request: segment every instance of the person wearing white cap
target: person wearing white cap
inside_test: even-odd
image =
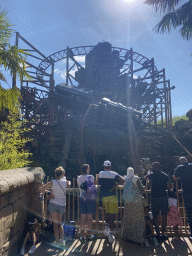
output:
[[[117,173],[113,171],[111,171],[111,163],[109,160],[105,160],[103,164],[104,168],[104,171],[100,171],[99,174],[99,178],[100,192],[102,199],[103,206],[105,207],[106,216],[105,217],[105,229],[104,234],[108,235],[108,239],[109,243],[113,243],[115,239],[115,238],[112,232],[114,228],[114,222],[116,214],[119,212],[118,205],[118,197],[116,196],[116,192],[115,188],[119,185],[123,184],[125,181],[125,179]]]

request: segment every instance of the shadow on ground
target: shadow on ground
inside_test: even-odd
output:
[[[126,255],[133,256],[143,256],[141,255],[148,256],[146,255],[154,256],[165,255],[170,256],[174,255],[175,256],[192,256],[192,244],[188,238],[174,239],[171,238],[157,247],[151,244],[150,248],[145,248],[138,244],[122,240],[123,239],[117,238],[113,244],[109,244],[107,239],[101,238],[96,240],[83,243],[80,242],[78,238],[71,241],[67,241],[65,247],[59,249],[51,247],[51,245],[45,241],[43,241],[37,245],[37,251],[32,255],[37,256],[63,256],[68,255],[77,256],[75,255],[81,256],[85,255],[116,256]],[[30,248],[30,244],[26,248],[26,253]]]

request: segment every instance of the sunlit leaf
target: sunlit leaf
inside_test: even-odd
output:
[[[5,81],[6,81],[6,80],[3,74],[0,72],[0,80]]]
[[[11,36],[13,32],[13,29],[11,29],[12,25],[10,22],[10,21],[7,15],[7,11],[4,9],[3,8],[0,12],[0,43],[3,44],[1,43],[6,43],[7,41]]]
[[[29,151],[24,150],[26,143],[31,140],[27,138],[27,134],[25,133],[29,131],[29,129],[23,129],[23,121],[21,121],[20,115],[18,112],[14,113],[15,112],[10,111],[6,121],[1,123],[0,138],[1,138],[0,143],[0,170],[3,170],[15,168],[29,166],[30,162],[28,157],[32,154],[28,152]]]
[[[0,67],[3,66],[5,70],[9,71],[11,75],[15,74],[19,80],[20,78],[21,82],[22,82],[24,78],[26,78],[31,81],[31,78],[27,71],[25,67],[26,63],[26,56],[28,53],[21,49],[19,49],[15,46],[11,46],[8,41],[13,32],[12,28],[11,30],[12,25],[9,20],[8,15],[7,17],[7,13],[4,9],[0,11]],[[3,76],[0,76],[1,80],[5,81]],[[3,75],[2,72],[0,73]]]

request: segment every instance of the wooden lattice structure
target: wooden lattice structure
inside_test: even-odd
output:
[[[107,97],[114,101],[120,102],[127,106],[130,106],[138,110],[143,112],[143,119],[148,123],[154,123],[155,127],[157,124],[157,119],[160,119],[163,127],[163,119],[165,119],[165,125],[167,128],[172,126],[171,99],[171,93],[170,81],[166,79],[165,73],[165,69],[158,70],[153,59],[150,60],[141,54],[134,52],[132,48],[130,50],[114,47],[109,42],[99,43],[95,46],[84,46],[68,48],[46,56],[42,53],[18,33],[16,33],[16,47],[23,48],[28,52],[27,61],[27,69],[33,80],[25,80],[20,87],[32,94],[31,87],[37,92],[38,90],[38,95],[33,97],[37,102],[41,91],[42,93],[41,98],[42,102],[38,102],[38,106],[32,110],[30,106],[24,108],[24,112],[33,112],[33,119],[43,104],[47,97],[45,93],[53,92],[55,88],[55,84],[54,69],[57,62],[61,60],[65,62],[66,68],[66,74],[63,84],[71,87],[78,86],[89,91],[93,90],[95,99],[98,98]],[[53,109],[50,109],[49,121],[54,121],[54,116]],[[14,79],[13,85],[14,87],[16,82]]]
[[[130,163],[136,170],[140,157],[152,157],[150,156],[139,156],[138,149],[139,142],[146,147],[152,148],[151,152],[157,155],[172,151],[167,147],[177,148],[168,142],[170,137],[163,130],[170,131],[172,126],[171,93],[172,88],[165,74],[165,69],[158,70],[153,58],[149,59],[141,54],[129,49],[114,47],[109,42],[98,43],[97,45],[68,48],[46,56],[18,33],[16,33],[16,46],[28,51],[26,68],[33,80],[24,80],[21,86],[23,117],[28,120],[28,124],[31,128],[31,136],[34,140],[32,146],[34,152],[34,146],[38,148],[37,152],[42,156],[46,150],[47,158],[52,157],[58,164],[62,165],[75,175],[75,166],[80,166],[86,159],[96,173],[104,157],[108,157],[116,166],[120,165],[123,157],[128,159],[126,164]],[[100,104],[105,96],[116,104],[116,110],[122,105],[126,107],[142,113],[141,119],[142,123],[134,124],[127,113],[127,118],[122,117],[120,121],[117,111],[108,112],[109,106],[105,103]],[[58,85],[55,74],[55,70],[59,61],[62,61],[65,71],[63,82]],[[105,119],[114,113],[114,118],[107,119],[112,123],[118,125],[109,130]],[[107,106],[103,111],[104,115],[98,117],[98,111],[102,112],[101,105]],[[102,135],[107,139],[102,144]],[[157,151],[153,150],[153,145],[157,146]],[[15,79],[12,86],[16,86]],[[160,126],[156,122],[160,120]],[[177,151],[172,153],[178,155]]]

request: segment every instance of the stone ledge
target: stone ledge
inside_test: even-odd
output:
[[[0,209],[1,209],[7,205],[9,204],[9,194],[8,193],[6,194],[2,194],[4,195],[0,196]]]
[[[1,171],[0,172],[0,195],[13,191],[18,188],[33,182],[37,182],[38,183],[42,182],[43,179],[45,175],[43,169],[40,167],[27,167],[25,168],[19,168]]]
[[[14,237],[13,237],[5,244],[4,245],[0,250],[0,255],[4,256],[5,254],[5,256],[9,255],[11,256],[16,255],[17,251],[17,246],[18,240],[17,242],[18,238],[16,234]]]

